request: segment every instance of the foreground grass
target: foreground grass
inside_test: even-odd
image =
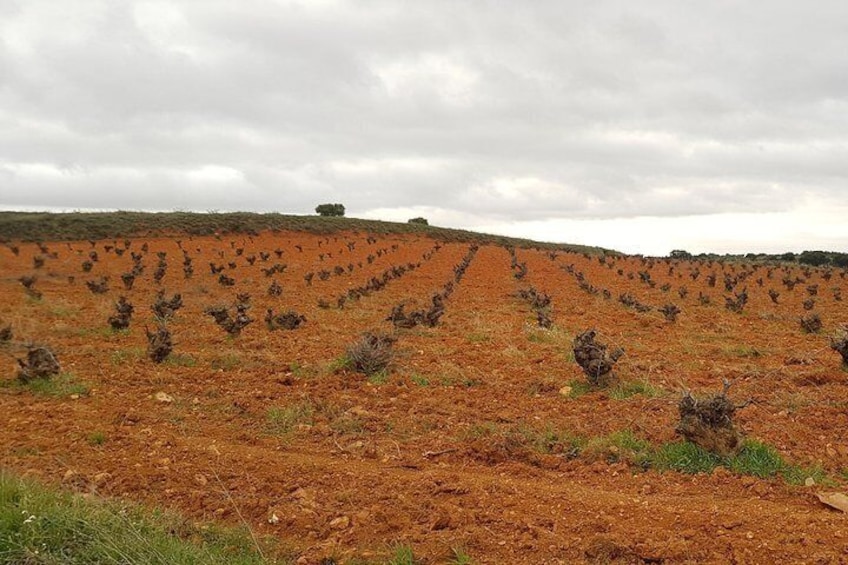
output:
[[[231,564],[242,565],[290,562],[267,558],[248,533],[237,529],[193,526],[173,513],[147,512],[135,506],[112,501],[86,499],[79,495],[57,491],[0,471],[0,562],[13,565],[36,564],[102,564],[111,563],[134,564]]]

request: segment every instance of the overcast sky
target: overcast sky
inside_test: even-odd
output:
[[[434,224],[563,242],[595,244],[635,253],[665,254],[674,249],[727,252],[821,249],[848,251],[848,4],[845,0],[575,1],[259,1],[0,0],[0,209],[250,210],[305,214],[322,202],[342,202],[350,216],[404,221],[422,215]]]

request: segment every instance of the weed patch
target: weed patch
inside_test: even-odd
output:
[[[178,367],[195,367],[197,363],[196,359],[190,355],[186,354],[181,354],[171,353],[164,359],[164,364],[171,366]]]
[[[128,348],[124,349],[120,349],[113,352],[110,356],[110,361],[112,365],[117,366],[123,365],[127,363],[137,361],[143,359],[145,354],[144,350],[140,348]]]
[[[84,383],[78,381],[73,373],[62,373],[50,379],[38,379],[19,385],[37,395],[56,397],[85,396],[89,394],[90,390],[89,386]]]
[[[289,434],[295,430],[297,426],[302,424],[311,425],[313,422],[313,418],[315,410],[313,404],[307,400],[306,400],[284,407],[273,407],[268,409],[266,417],[267,427],[269,433],[280,436],[284,436]]]
[[[106,443],[107,437],[105,433],[101,431],[96,431],[91,433],[87,437],[87,443],[92,446],[100,446]]]
[[[249,535],[242,530],[192,526],[190,521],[168,512],[148,512],[138,507],[119,502],[103,501],[57,491],[0,472],[0,559],[5,563],[59,563],[72,565],[94,563],[166,563],[178,565],[195,563],[248,565],[268,563]]]

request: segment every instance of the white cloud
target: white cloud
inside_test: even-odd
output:
[[[596,237],[603,246],[660,252],[689,243],[744,251],[755,245],[847,247],[840,221],[823,202],[842,202],[848,173],[848,54],[843,45],[848,3],[823,0],[814,9],[788,0],[687,4],[665,0],[577,3],[546,1],[513,4],[508,11],[484,3],[437,0],[423,3],[247,0],[237,5],[230,2],[77,0],[73,2],[0,0],[0,207],[244,209],[310,212],[319,202],[343,202],[352,214],[433,217],[433,223],[559,240]],[[728,237],[716,236],[720,222],[729,222]]]

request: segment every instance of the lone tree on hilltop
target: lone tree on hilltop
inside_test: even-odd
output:
[[[316,213],[324,217],[343,217],[345,214],[345,208],[343,204],[335,203],[332,204],[328,203],[318,205],[315,209]]]
[[[423,217],[416,217],[408,220],[408,223],[411,224],[430,225],[427,219]]]

